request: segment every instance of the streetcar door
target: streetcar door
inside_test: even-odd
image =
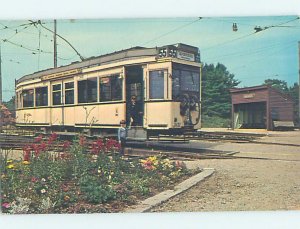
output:
[[[143,87],[144,89],[143,74],[143,70],[142,66],[130,66],[126,68],[126,122],[128,127],[129,125],[136,126],[143,126],[144,114],[144,92]],[[131,121],[131,117],[134,119],[132,123]],[[134,97],[136,101],[133,101]]]

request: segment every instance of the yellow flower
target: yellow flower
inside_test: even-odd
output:
[[[25,165],[29,165],[31,163],[28,161],[23,161],[22,163]]]
[[[15,165],[11,164],[6,167],[9,169],[11,169],[15,167],[13,166]]]
[[[155,156],[151,156],[153,157],[149,157],[148,160],[153,161],[151,162],[157,161],[157,157]]]
[[[7,160],[7,163],[12,163],[14,161],[10,159],[11,160]]]

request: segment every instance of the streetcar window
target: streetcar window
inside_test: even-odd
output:
[[[113,75],[113,76],[101,78],[100,81],[100,101],[113,101],[122,100],[123,83],[121,78],[119,78],[119,75]]]
[[[53,85],[52,88],[52,100],[53,105],[61,105],[61,84],[55,84],[57,85]]]
[[[48,104],[48,87],[42,87],[40,88],[36,88],[35,91],[35,104],[37,107],[40,106],[47,106]]]
[[[165,71],[159,70],[157,71],[150,71],[149,78],[149,83],[150,89],[149,87],[150,94],[149,98],[152,99],[163,99],[164,97],[164,75]]]
[[[74,104],[74,82],[68,82],[70,83],[65,83],[65,104]]]
[[[180,95],[180,71],[178,70],[173,70],[172,79],[172,98],[175,99]]]
[[[81,81],[78,81],[78,103],[84,103],[97,102],[97,78],[89,78],[89,79]]]
[[[28,90],[24,90],[22,93],[23,101],[23,107],[33,107],[34,105],[34,90],[32,89]]]
[[[189,91],[198,92],[199,90],[200,84],[200,80],[199,73],[188,71],[181,71],[181,90],[185,91]]]

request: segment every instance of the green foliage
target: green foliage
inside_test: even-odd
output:
[[[117,148],[113,148],[114,142],[111,140],[104,142],[102,151],[97,151],[93,149],[90,151],[85,139],[81,139],[63,152],[55,152],[48,150],[55,145],[59,145],[52,139],[56,139],[54,134],[51,139],[47,141],[49,145],[43,147],[41,151],[39,147],[43,146],[42,137],[38,137],[40,144],[37,142],[31,146],[24,147],[24,161],[20,160],[7,160],[7,155],[0,156],[1,172],[1,181],[2,211],[5,213],[51,213],[74,212],[94,212],[95,208],[87,206],[98,206],[105,203],[99,211],[107,212],[106,206],[112,201],[117,201],[127,203],[133,203],[138,197],[151,195],[152,191],[159,190],[174,183],[177,179],[189,173],[181,162],[174,162],[162,157],[150,157],[145,160],[141,160],[133,158],[125,158],[119,155]],[[103,143],[98,141],[100,147]]]
[[[224,118],[216,116],[210,117],[206,115],[205,114],[202,118],[203,126],[201,127],[206,128],[228,128],[231,124],[231,119],[229,118]]]
[[[6,102],[4,100],[3,104],[7,107],[9,111],[14,112],[15,110],[15,96],[13,96],[10,100]]]
[[[202,105],[202,111],[204,115],[210,116],[216,116],[224,118],[229,118],[231,111],[231,99],[229,89],[235,87],[240,83],[238,80],[234,79],[234,75],[229,73],[226,68],[223,64],[218,63],[215,67],[212,63],[211,65],[205,64],[202,71],[202,96],[203,100]]]
[[[288,92],[289,89],[286,81],[281,80],[277,79],[267,79],[264,81],[264,85],[268,85],[272,87],[273,88],[277,89],[282,92]]]

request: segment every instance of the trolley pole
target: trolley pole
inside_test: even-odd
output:
[[[56,19],[54,19],[54,32],[53,34],[54,38],[53,36],[54,40],[54,68],[57,68],[57,43],[56,36],[57,38],[56,33],[56,27],[57,29],[56,23]]]

